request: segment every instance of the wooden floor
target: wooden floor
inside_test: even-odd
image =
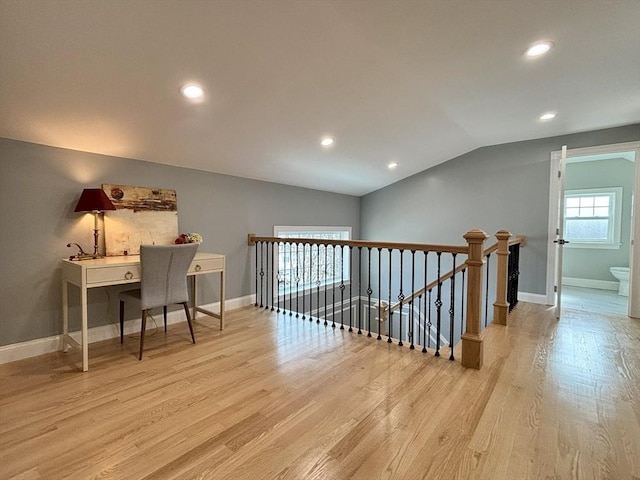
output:
[[[136,360],[137,336],[128,337],[123,348],[117,340],[90,345],[90,372],[78,372],[79,353],[51,354],[0,366],[0,478],[5,479],[372,479],[640,479],[640,321],[624,317],[568,311],[558,323],[548,308],[521,302],[509,319],[509,327],[490,326],[486,331],[485,366],[481,371],[468,370],[442,356],[438,358],[355,334],[251,307],[229,313],[225,332],[217,331],[217,321],[206,317],[198,320],[196,330],[197,345],[190,344],[186,324],[171,325],[167,336],[160,332],[148,336],[143,362]]]

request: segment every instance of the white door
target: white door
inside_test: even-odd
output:
[[[555,281],[554,289],[555,291],[555,314],[556,318],[560,318],[561,310],[562,286],[562,278],[563,250],[564,244],[568,243],[564,238],[564,225],[565,171],[567,146],[562,147],[561,157],[559,161],[558,170],[557,192],[558,196],[558,208],[556,230],[555,240],[554,240],[556,252]]]

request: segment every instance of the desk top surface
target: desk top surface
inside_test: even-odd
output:
[[[61,260],[68,264],[82,268],[94,268],[138,264],[140,263],[140,255],[129,255],[127,256],[112,256],[95,259],[81,260],[70,260],[67,258]],[[220,259],[225,259],[224,255],[197,251],[193,261],[219,258]]]

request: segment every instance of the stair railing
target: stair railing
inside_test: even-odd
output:
[[[454,360],[453,348],[459,339],[462,343],[462,365],[478,369],[482,366],[483,348],[481,317],[483,283],[482,279],[485,260],[494,251],[498,251],[498,271],[506,260],[510,246],[521,243],[504,230],[497,233],[497,245],[482,250],[487,236],[482,230],[472,230],[463,235],[468,245],[448,245],[297,238],[261,237],[249,233],[248,243],[255,247],[255,306],[322,323],[380,339],[385,335],[388,343],[396,342],[401,347],[407,340],[410,350],[421,344],[423,352],[432,351],[438,357],[446,339],[450,350],[449,359]],[[494,320],[509,308],[507,290],[513,287],[513,283],[498,281],[496,300],[494,304]],[[451,269],[446,273],[442,273],[446,255],[450,258]],[[427,278],[435,269],[437,273],[434,281]]]

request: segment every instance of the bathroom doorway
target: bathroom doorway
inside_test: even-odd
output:
[[[562,178],[563,186],[562,193],[556,193],[556,220],[562,222],[562,251],[555,260],[561,282],[555,303],[562,308],[612,314],[639,316],[636,297],[634,305],[629,302],[640,285],[630,286],[631,272],[634,268],[632,238],[638,238],[638,225],[634,225],[632,215],[634,202],[639,201],[633,193],[638,190],[637,154],[640,143],[567,150]],[[559,152],[554,152],[556,159],[552,154],[552,170],[554,161],[560,164]],[[555,287],[559,281],[553,281]]]

